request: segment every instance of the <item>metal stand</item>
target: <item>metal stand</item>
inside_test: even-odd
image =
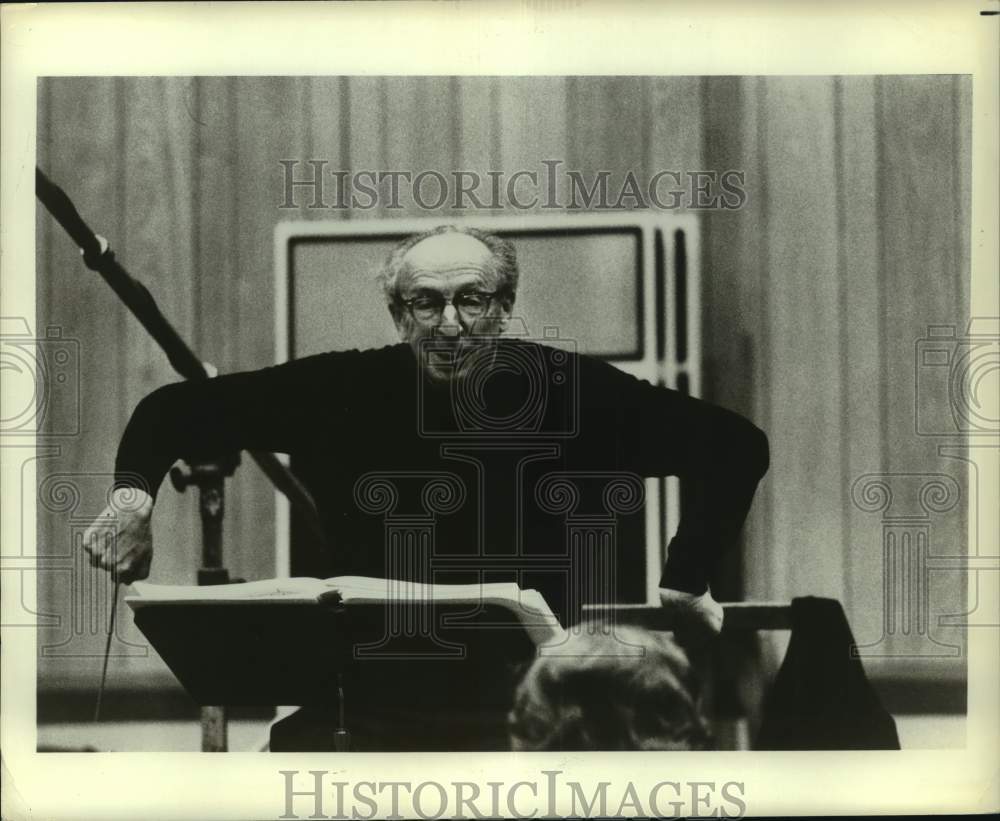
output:
[[[164,351],[171,365],[185,379],[200,380],[211,377],[210,369],[183,340],[161,312],[151,293],[116,260],[107,240],[95,234],[83,219],[65,192],[36,167],[36,196],[79,247],[85,265],[103,278]],[[224,479],[232,474],[239,462],[238,453],[215,462],[199,463],[184,469],[172,469],[170,475],[175,488],[181,492],[190,485],[197,485],[200,491],[200,509],[203,527],[203,565],[198,572],[198,584],[217,584],[230,582],[228,573],[222,565],[222,518],[224,511]],[[250,451],[250,456],[274,484],[304,516],[306,524],[321,544],[325,542],[324,528],[314,502],[307,489],[273,454]],[[226,715],[223,707],[207,707],[202,710],[202,751],[226,751]]]
[[[199,510],[201,518],[203,543],[202,564],[197,573],[198,585],[212,585],[230,583],[229,571],[222,565],[222,527],[225,508],[224,501],[225,479],[232,475],[239,463],[239,455],[235,454],[225,461],[197,463],[190,466],[176,466],[170,470],[171,481],[178,493],[193,485],[199,489]],[[226,752],[228,747],[227,711],[225,706],[202,706],[201,711],[201,751],[206,752]]]

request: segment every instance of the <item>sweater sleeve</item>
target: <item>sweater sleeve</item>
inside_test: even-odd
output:
[[[338,380],[328,354],[299,360],[254,371],[166,385],[154,391],[141,400],[132,414],[120,442],[115,463],[115,487],[140,487],[155,497],[166,473],[177,459],[212,458],[246,449],[288,453],[296,448],[309,426],[304,424],[307,409],[322,401]]]
[[[669,546],[667,563],[659,585],[696,593],[703,592],[714,564],[722,554],[736,543],[759,483],[769,467],[770,456],[767,436],[756,426],[740,415],[704,401],[661,387],[628,377],[630,402],[639,424],[629,427],[632,468],[643,476],[677,476],[681,483],[680,517],[676,534]]]

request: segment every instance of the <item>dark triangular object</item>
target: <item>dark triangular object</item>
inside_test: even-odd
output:
[[[855,642],[842,607],[837,600],[803,596],[792,600],[792,633],[786,656],[764,702],[763,719],[754,748],[760,750],[829,750],[900,749],[895,722],[883,705],[854,652]]]

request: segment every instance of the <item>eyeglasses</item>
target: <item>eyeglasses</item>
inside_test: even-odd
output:
[[[400,300],[401,304],[407,308],[414,319],[419,322],[430,323],[440,320],[446,304],[452,304],[463,321],[470,323],[484,316],[489,310],[496,292],[471,291],[457,294],[447,301],[442,295],[430,294],[425,294],[406,300]]]

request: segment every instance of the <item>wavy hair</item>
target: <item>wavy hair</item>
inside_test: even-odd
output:
[[[650,750],[692,750],[709,748],[712,738],[697,701],[697,681],[686,655],[666,634],[620,625],[613,635],[578,634],[561,647],[558,655],[542,656],[532,663],[515,691],[513,707],[508,716],[508,728],[512,749],[519,751]]]

